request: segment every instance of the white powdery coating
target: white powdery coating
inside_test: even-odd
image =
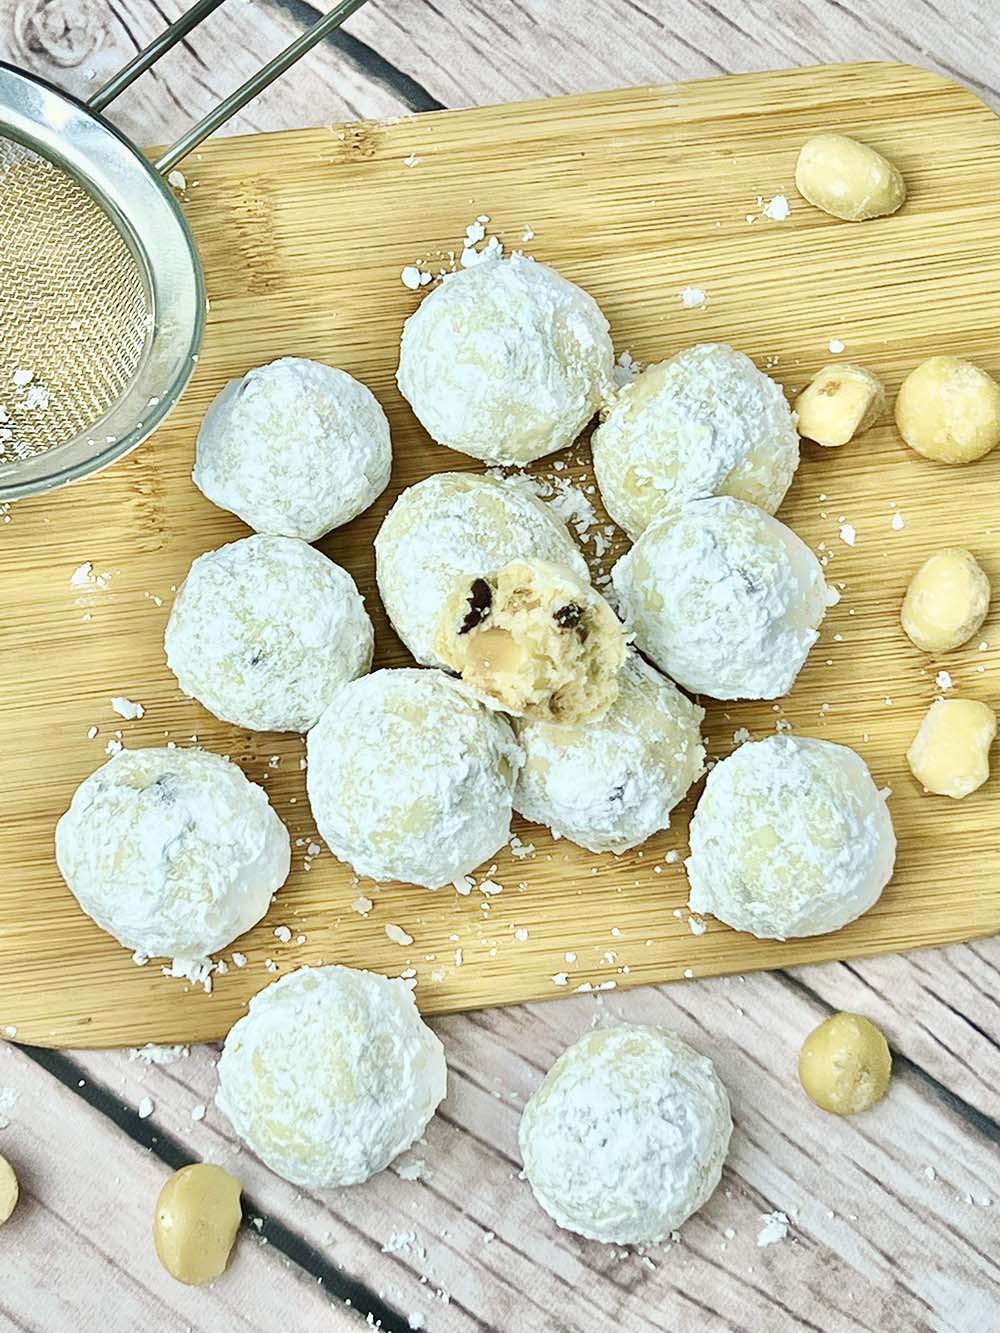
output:
[[[210,406],[199,432],[193,480],[210,501],[242,518],[254,531],[314,541],[366,510],[388,485],[392,459],[389,425],[381,407],[368,388],[342,370],[303,358],[287,357],[249,371],[242,379],[230,381]]]
[[[439,618],[460,579],[492,574],[516,558],[541,559],[564,565],[589,583],[588,567],[564,523],[548,506],[521,485],[493,477],[459,473],[439,473],[403,491],[387,515],[375,540],[377,581],[384,607],[397,634],[418,661],[430,665],[445,666],[432,649]]]
[[[270,985],[251,1000],[248,1014],[229,1031],[218,1066],[219,1084],[215,1100],[240,1137],[269,1168],[293,1184],[322,1189],[362,1183],[418,1140],[446,1092],[446,1065],[442,1044],[419,1016],[410,987],[404,981],[341,966],[300,969]]]
[[[705,713],[634,652],[630,652],[620,675],[618,697],[604,718],[579,726],[561,726],[535,722],[514,723],[526,756],[514,795],[514,808],[528,819],[539,822],[588,850],[624,852],[669,826],[671,812],[703,770],[704,751],[699,728]]]
[[[749,357],[723,344],[702,344],[648,368],[614,397],[592,439],[595,475],[607,512],[635,540],[659,514],[674,510],[688,500],[723,494],[746,500],[773,514],[783,500],[799,463],[799,444],[794,415],[779,384],[757,369]]]
[[[893,872],[896,841],[885,797],[876,787],[863,760],[850,748],[813,738],[780,735],[743,745],[712,770],[690,826],[691,855],[687,861],[691,911],[711,914],[736,929],[769,939],[809,936],[838,930],[874,905]]]
[[[771,699],[788,693],[814,642],[831,597],[819,563],[807,546],[787,527],[756,506],[727,496],[690,501],[678,511],[655,520],[613,570],[613,582],[627,626],[634,631],[636,645],[683,688],[718,699]]]
[[[526,1175],[540,1204],[560,1226],[594,1240],[617,1244],[656,1244],[704,1204],[719,1184],[732,1130],[728,1096],[712,1064],[670,1031],[659,1027],[626,1025],[591,1031],[558,1059],[524,1110],[518,1138]]]
[[[56,827],[56,859],[63,877],[84,911],[126,948],[151,956],[202,958],[227,946],[265,915],[272,896],[286,880],[290,865],[289,835],[260,787],[248,781],[237,765],[201,750],[157,749],[124,750],[79,785],[70,806]]]
[[[483,460],[502,463],[527,463],[571,444],[612,389],[614,354],[605,318],[593,298],[551,268],[516,253],[508,259],[490,259],[447,277],[405,322],[396,382],[421,423],[436,442]]]
[[[452,882],[494,856],[509,838],[514,782],[523,757],[507,721],[478,702],[462,683],[438,671],[411,669],[382,670],[344,686],[308,738],[307,789],[317,827],[333,853],[361,874],[380,881],[397,880],[437,888]]]
[[[369,670],[373,649],[373,628],[353,579],[345,570],[299,539],[253,535],[196,558],[176,598],[165,635],[166,658],[183,691],[224,721],[256,731],[305,731],[315,723],[341,684]]]

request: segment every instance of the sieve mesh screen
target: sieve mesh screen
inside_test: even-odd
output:
[[[0,135],[0,467],[72,441],[92,428],[126,390],[140,363],[152,323],[142,272],[112,217],[65,171],[11,140]]]

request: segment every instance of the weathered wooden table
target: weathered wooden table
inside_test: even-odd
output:
[[[201,1048],[160,1067],[118,1052],[62,1054],[0,1046],[0,1150],[18,1164],[25,1197],[0,1237],[0,1329],[62,1330],[312,1330],[362,1327],[355,1311],[390,1329],[624,1332],[794,1329],[987,1332],[1000,1328],[1000,940],[932,952],[484,1012],[438,1021],[451,1067],[451,1093],[421,1145],[364,1187],[318,1197],[287,1186],[237,1146],[213,1105],[215,1049]],[[840,0],[793,6],[777,0],[571,0],[394,0],[372,0],[341,33],[240,116],[231,129],[247,131],[823,61],[889,58],[937,66],[1000,106],[1000,44],[989,4]],[[722,1188],[676,1243],[639,1252],[597,1246],[555,1229],[518,1178],[517,1121],[525,1099],[559,1051],[596,1020],[604,1014],[670,1025],[713,1051],[733,1098],[737,1131]],[[141,142],[164,142],[294,35],[315,13],[305,0],[232,1],[116,107],[116,119]],[[0,0],[0,54],[84,94],[185,7],[176,0]],[[149,1234],[154,1199],[168,1171],[195,1158],[227,1164],[244,1180],[249,1224],[227,1277],[205,1291],[180,1288],[157,1266]],[[894,1047],[896,1076],[886,1103],[860,1120],[840,1122],[815,1111],[798,1090],[793,1059],[804,1033],[839,1006],[862,1010],[885,1027]],[[790,1219],[786,1240],[760,1248],[761,1217],[777,1209]]]

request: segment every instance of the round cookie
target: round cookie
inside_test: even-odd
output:
[[[286,357],[247,372],[241,379],[229,381],[211,405],[199,431],[193,480],[211,502],[237,515],[256,532],[314,541],[367,509],[388,485],[392,460],[389,426],[380,404],[365,386],[342,370],[300,357]]]
[[[293,1184],[321,1190],[361,1183],[384,1168],[421,1136],[446,1091],[446,1065],[442,1044],[421,1019],[406,981],[341,966],[301,968],[265,988],[250,1001],[249,1011],[228,1033],[218,1065],[219,1084],[215,1101],[242,1140],[272,1170]]]
[[[658,1244],[704,1204],[719,1184],[732,1130],[728,1096],[711,1062],[665,1028],[625,1025],[591,1031],[559,1057],[525,1108],[518,1133],[524,1169],[537,1200],[559,1226],[594,1240],[620,1245]]]
[[[377,582],[384,606],[397,635],[420,663],[444,667],[433,646],[442,612],[460,579],[495,571],[517,558],[536,558],[564,565],[589,582],[587,565],[564,523],[550,507],[517,482],[466,473],[437,473],[403,492],[388,513],[375,540]]]
[[[820,564],[806,545],[787,527],[756,506],[727,496],[692,501],[654,521],[615,566],[611,576],[627,626],[634,631],[636,645],[683,688],[718,699],[772,699],[788,693],[814,642],[831,597]]]
[[[382,670],[343,686],[308,738],[307,788],[317,828],[334,854],[360,874],[379,880],[399,880],[435,889],[458,879],[492,857],[509,838],[513,787],[522,756],[507,720],[483,706],[462,683],[438,671],[411,669]]]
[[[485,461],[524,464],[571,444],[611,390],[614,355],[607,322],[593,298],[551,268],[515,252],[509,259],[488,260],[449,276],[425,298],[403,327],[397,383],[421,424],[437,443]]]
[[[748,501],[773,514],[786,494],[799,462],[799,443],[794,417],[780,385],[758,369],[749,357],[723,344],[703,344],[680,352],[663,363],[651,365],[617,393],[606,409],[591,442],[596,481],[608,513],[635,541],[654,518],[691,500],[721,494]]]
[[[167,660],[182,689],[220,719],[254,731],[305,731],[314,725],[341,684],[369,670],[373,649],[373,629],[354,581],[346,571],[303,542],[293,538],[258,535],[238,541],[196,558],[176,598],[164,636]]]
[[[56,861],[65,881],[85,912],[124,946],[147,955],[199,959],[226,947],[263,917],[290,870],[290,836],[260,787],[248,781],[236,764],[202,750],[153,748],[122,751],[78,786],[68,810],[58,821],[55,838]]]
[[[516,716],[569,725],[602,717],[618,694],[618,677],[626,654],[626,635],[615,613],[602,596],[565,566],[535,559],[517,559],[496,572],[460,580],[444,609],[434,649],[486,704]]]
[[[514,795],[514,808],[527,819],[547,825],[552,831],[591,851],[622,853],[670,825],[670,813],[703,771],[704,751],[699,728],[705,712],[631,650],[620,673],[618,697],[601,720],[578,726],[562,726],[533,721],[515,721],[515,731],[526,755]]]
[[[893,874],[896,841],[884,794],[877,789],[862,758],[849,748],[814,738],[781,735],[744,744],[712,769],[690,825],[690,856],[686,863],[690,886],[690,910],[713,915],[735,929],[768,939],[783,939],[835,932],[873,906]]]

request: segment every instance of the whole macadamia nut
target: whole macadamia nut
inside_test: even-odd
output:
[[[930,653],[947,652],[963,645],[981,628],[988,611],[991,594],[990,581],[972,553],[962,548],[945,548],[929,556],[910,580],[901,609],[901,621],[904,631],[917,648]]]
[[[970,699],[938,699],[931,705],[907,753],[907,760],[914,776],[928,792],[960,800],[980,788],[989,778],[989,751],[996,734],[997,722],[995,711],[984,702]]]
[[[908,375],[900,387],[895,404],[896,425],[905,442],[918,453],[931,460],[949,464],[965,464],[982,458],[1000,443],[1000,385],[988,374],[970,362],[954,356],[934,356],[923,362]]]
[[[885,389],[874,373],[859,365],[844,363],[822,367],[794,401],[799,434],[825,447],[840,447],[873,425],[885,407]]]
[[[906,200],[906,185],[899,170],[876,150],[847,136],[834,133],[821,133],[808,140],[800,151],[795,170],[795,183],[801,195],[810,203],[831,215],[847,221],[865,220],[894,213]]]
[[[837,1115],[851,1115],[870,1109],[885,1095],[890,1080],[892,1063],[888,1045],[882,1032],[866,1018],[859,1014],[840,1012],[833,1015],[812,1031],[803,1043],[799,1058],[799,1076],[803,1089],[815,1104],[824,1110]]]

